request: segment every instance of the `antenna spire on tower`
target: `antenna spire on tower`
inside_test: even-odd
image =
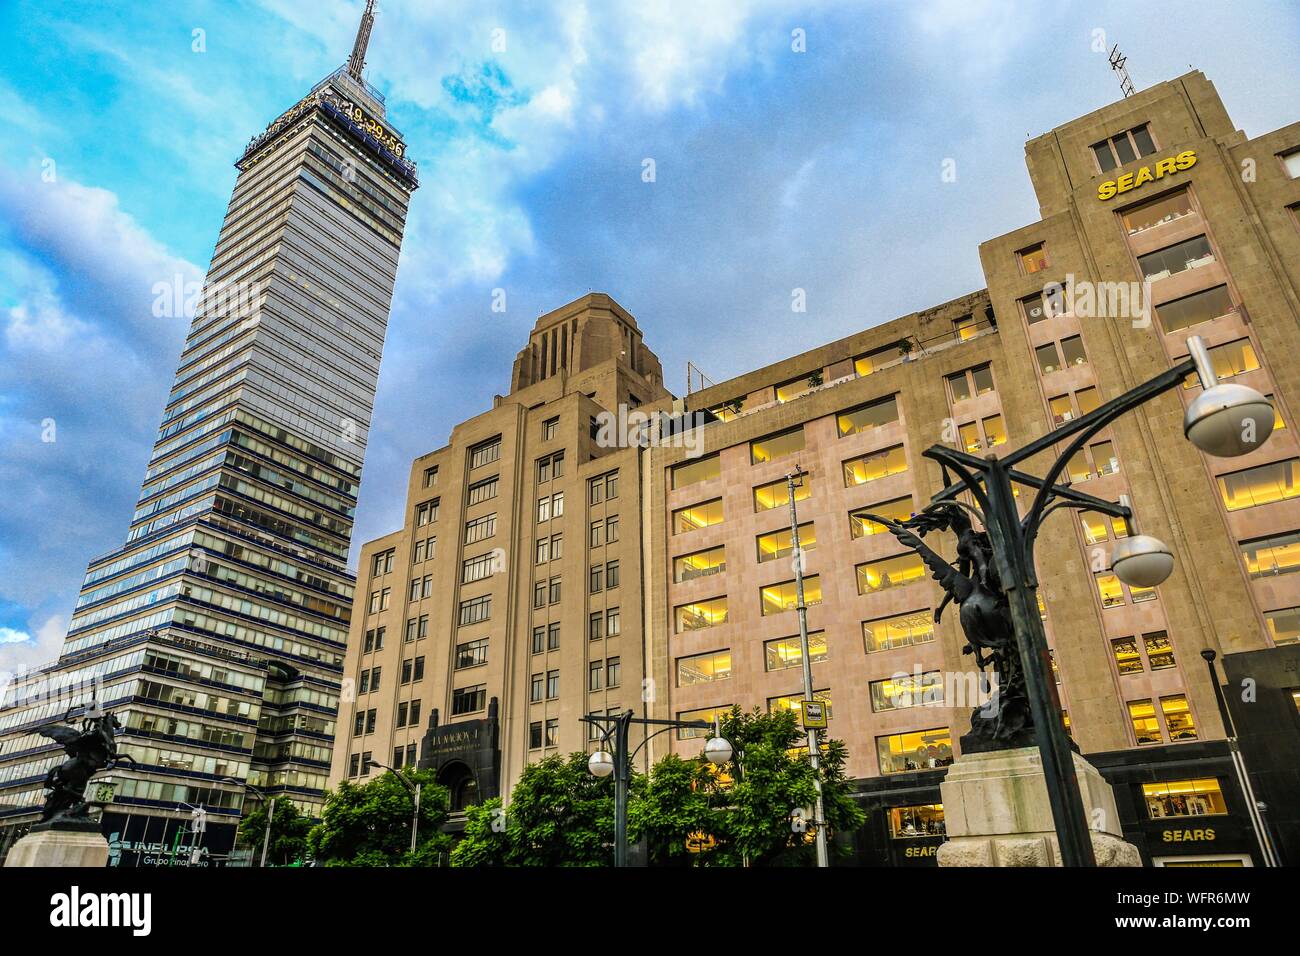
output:
[[[1127,57],[1119,52],[1118,44],[1116,44],[1109,55],[1109,62],[1112,69],[1120,79],[1120,85],[1123,95],[1127,98],[1135,93],[1135,88],[1125,67]]]
[[[353,50],[347,65],[347,72],[355,79],[361,82],[367,48],[374,20],[375,0],[368,0],[359,27]]]

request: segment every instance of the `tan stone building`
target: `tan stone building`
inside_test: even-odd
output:
[[[931,862],[943,828],[937,787],[970,719],[957,615],[932,623],[940,594],[919,559],[863,513],[912,514],[942,487],[938,467],[920,454],[933,443],[958,443],[973,452],[1017,447],[1182,361],[1189,334],[1206,339],[1219,374],[1273,396],[1283,425],[1263,448],[1240,460],[1209,459],[1182,438],[1182,413],[1197,387],[1163,395],[1100,434],[1068,464],[1069,478],[1100,498],[1130,497],[1143,531],[1167,541],[1177,557],[1174,575],[1156,590],[1130,589],[1109,572],[1109,546],[1127,530],[1096,514],[1053,515],[1037,548],[1044,613],[1068,725],[1078,745],[1115,785],[1127,835],[1152,862],[1174,857],[1248,863],[1257,856],[1201,649],[1232,655],[1271,649],[1300,658],[1300,453],[1292,427],[1300,352],[1300,123],[1251,140],[1233,127],[1211,84],[1195,71],[1070,122],[1026,144],[1027,163],[1043,219],[980,246],[987,288],[673,400],[632,317],[606,296],[592,295],[541,318],[515,364],[511,391],[488,412],[453,429],[451,444],[413,463],[405,529],[364,546],[357,592],[371,603],[354,616],[345,673],[358,682],[355,705],[343,705],[332,780],[363,774],[366,760],[412,762],[434,708],[439,722],[422,755],[469,799],[474,789],[507,789],[527,760],[584,745],[582,715],[632,707],[657,717],[707,717],[720,709],[795,706],[802,689],[786,477],[797,465],[808,473],[796,497],[805,560],[815,689],[831,703],[830,733],[849,744],[851,772],[873,812],[856,848],[860,862]],[[599,413],[639,404],[670,415],[711,411],[691,447],[611,447],[596,438]],[[657,738],[646,751],[697,753],[701,740]],[[1295,811],[1275,792],[1275,826],[1292,841]],[[1281,676],[1260,689],[1291,709],[1295,696]],[[1178,816],[1216,816],[1215,828],[1180,826]]]

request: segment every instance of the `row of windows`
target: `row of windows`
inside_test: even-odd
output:
[[[842,437],[858,434],[899,421],[899,414],[896,396],[891,395],[836,414],[838,435]],[[750,441],[751,463],[757,464],[770,461],[793,454],[805,448],[804,426],[800,426]],[[676,490],[720,477],[720,458],[715,454],[674,466],[670,473],[671,488]],[[762,487],[770,489],[785,482],[781,481]]]
[[[865,652],[873,653],[932,642],[934,638],[934,625],[929,610],[922,610],[861,623]],[[729,679],[732,669],[732,652],[726,649],[681,657],[676,660],[676,686],[683,687]],[[801,640],[797,635],[764,641],[763,647],[765,670],[771,672],[802,666]],[[818,663],[829,659],[829,652],[824,630],[810,631],[808,637],[810,663]]]
[[[1167,633],[1162,631],[1142,635],[1140,639],[1136,637],[1125,637],[1112,639],[1110,643],[1118,671],[1121,675],[1141,673],[1148,669],[1152,671],[1171,668],[1176,666],[1173,650]]]
[[[845,487],[854,487],[907,471],[908,467],[904,446],[897,445],[844,461],[842,467]],[[723,498],[717,498],[675,509],[671,515],[673,535],[683,534],[720,524],[723,519]],[[789,505],[789,488],[785,479],[755,487],[752,492],[755,513]],[[995,416],[984,424],[985,434],[1000,436],[995,445],[1006,440],[1000,416]],[[795,490],[795,501],[807,500],[811,494],[811,483],[806,478]]]

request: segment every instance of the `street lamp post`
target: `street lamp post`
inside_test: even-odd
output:
[[[413,813],[411,831],[410,849],[412,853],[416,850],[422,790],[422,783],[417,781],[413,784],[400,771],[371,759],[370,765],[379,767],[393,773],[406,789],[413,799]]]
[[[796,606],[800,638],[805,714],[814,697],[807,622],[807,608],[804,589],[804,561],[800,543],[796,499],[796,488],[801,486],[806,473],[797,463],[794,471],[787,475],[788,499],[791,525],[793,566],[795,573],[797,602]],[[817,866],[822,869],[829,866],[822,785],[819,768],[819,746],[817,729],[808,725],[804,720],[811,766],[814,772],[815,795],[814,824]]]
[[[970,492],[985,526],[1012,618],[1063,866],[1095,866],[1088,823],[1074,774],[1072,752],[1061,718],[1061,708],[1037,600],[1034,546],[1043,518],[1060,507],[1087,510],[1123,519],[1131,527],[1134,523],[1133,511],[1124,500],[1117,504],[1055,484],[1071,458],[1102,429],[1127,412],[1178,386],[1189,374],[1197,373],[1203,392],[1189,405],[1184,418],[1184,435],[1203,452],[1219,457],[1236,457],[1260,447],[1274,428],[1274,409],[1259,392],[1239,384],[1219,384],[1204,342],[1194,335],[1186,341],[1190,357],[1178,365],[1004,457],[978,457],[945,445],[934,445],[923,454],[942,465],[946,487],[934,496],[931,503],[960,502],[959,495]],[[1164,544],[1149,535],[1133,534],[1114,548],[1111,568],[1123,582],[1151,588],[1165,579],[1172,568],[1172,555]],[[1020,471],[1015,466],[1065,441],[1066,447],[1042,479]],[[1015,499],[1014,484],[1036,492],[1022,520]],[[950,471],[960,479],[948,485]]]
[[[1260,848],[1265,865],[1275,867],[1281,865],[1273,840],[1262,814],[1263,804],[1257,800],[1240,746],[1235,724],[1227,705],[1226,699],[1219,681],[1214,662],[1217,656],[1213,649],[1207,648],[1201,651],[1201,656],[1206,662],[1228,744],[1234,768]]]
[[[717,767],[730,760],[734,752],[732,746],[720,733],[719,722],[670,720],[636,717],[631,709],[617,715],[588,715],[580,719],[601,731],[601,748],[591,755],[588,762],[589,771],[599,779],[613,774],[615,785],[615,820],[614,865],[619,868],[628,866],[627,825],[627,808],[631,766],[637,752],[653,737],[672,729],[687,728],[713,730],[714,735],[706,744],[703,755]],[[661,729],[650,735],[629,754],[630,725],[634,723],[643,726],[657,726]],[[613,752],[606,749],[612,738]]]
[[[268,799],[265,793],[259,788],[233,777],[222,777],[223,781],[239,784],[263,802],[267,807],[267,818],[259,866],[264,869],[267,864],[270,838],[276,798],[272,797]]]

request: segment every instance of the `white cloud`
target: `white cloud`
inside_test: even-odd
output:
[[[34,635],[6,628],[0,628],[0,690],[15,675],[51,662],[58,658],[66,632],[67,620],[59,615],[51,615],[39,626]]]

